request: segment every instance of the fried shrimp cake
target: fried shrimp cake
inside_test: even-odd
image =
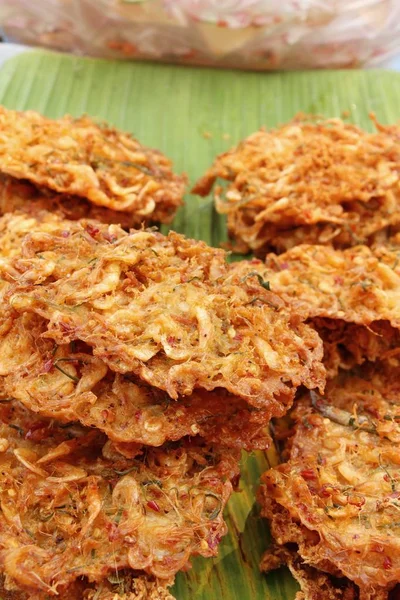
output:
[[[0,339],[0,396],[16,398],[32,411],[45,417],[54,418],[65,423],[79,421],[84,425],[99,429],[115,442],[159,446],[167,441],[176,441],[187,435],[199,435],[209,441],[219,443],[222,439],[225,446],[251,450],[269,447],[270,439],[266,428],[271,417],[270,411],[252,407],[244,400],[219,389],[211,392],[196,390],[190,395],[173,400],[163,391],[150,386],[131,374],[117,374],[111,371],[103,361],[93,355],[91,348],[85,344],[77,342],[59,346],[53,341],[41,336],[47,332],[47,322],[33,313],[24,313],[15,319],[8,333]]]
[[[41,188],[74,197],[74,203],[79,196],[93,205],[121,213],[122,219],[131,220],[130,226],[137,225],[142,222],[170,222],[182,201],[186,179],[176,175],[171,171],[171,161],[160,152],[143,146],[129,134],[121,132],[104,123],[96,123],[86,116],[75,118],[68,116],[55,120],[49,119],[33,111],[19,112],[0,107],[0,173],[19,179],[27,180]],[[14,210],[19,189],[13,184],[13,190],[4,192],[10,196],[10,206],[2,200],[2,208],[7,211]]]
[[[175,600],[167,588],[173,584],[173,580],[169,581],[159,580],[154,577],[142,574],[138,575],[123,571],[122,572],[114,573],[103,580],[95,583],[90,583],[86,580],[82,578],[71,585],[62,593],[63,600]],[[2,600],[48,600],[51,596],[46,592],[24,592],[15,590],[6,590],[4,586],[4,581],[0,581],[0,592]]]
[[[397,445],[398,431],[399,393],[388,379],[400,370],[396,364],[389,367],[385,378],[377,365],[364,367],[355,374],[343,374],[344,380],[329,383],[325,399],[313,392],[298,402],[294,412],[295,434],[287,443],[289,460],[263,474],[259,498],[263,515],[269,519],[273,536],[277,544],[290,550],[297,549],[299,559],[304,565],[336,578],[345,577],[358,587],[359,597],[365,600],[384,599],[400,580],[400,524],[398,519],[400,491],[400,462]],[[387,389],[391,391],[391,402],[385,399]],[[267,555],[264,566],[272,565]]]
[[[315,117],[301,115],[278,129],[258,131],[239,143],[236,147],[218,156],[213,165],[194,187],[195,194],[207,195],[218,178],[228,181],[227,189],[217,186],[214,192],[217,211],[228,216],[228,231],[239,252],[253,251],[263,257],[270,251],[281,252],[301,243],[330,244],[340,248],[370,242],[387,234],[389,227],[398,226],[400,219],[399,207],[400,187],[397,173],[400,162],[400,149],[398,130],[378,126],[378,132],[369,133],[339,119],[319,120]]]
[[[322,346],[318,335],[297,316],[288,311],[286,304],[258,281],[241,281],[230,269],[224,252],[172,232],[168,236],[152,231],[134,231],[128,234],[116,226],[96,225],[60,220],[60,232],[42,234],[39,226],[23,239],[20,255],[0,263],[0,272],[11,284],[8,294],[8,309],[16,313],[33,312],[48,321],[46,336],[62,346],[78,339],[92,347],[94,355],[120,374],[131,373],[153,386],[166,391],[173,400],[199,389],[210,391],[221,388],[258,408],[268,409],[271,415],[281,414],[290,403],[299,384],[309,387],[324,386],[324,370],[321,364]]]
[[[240,278],[258,277],[269,282],[270,288],[290,304],[295,313],[303,315],[321,336],[324,342],[324,361],[329,377],[334,376],[339,367],[350,368],[366,359],[374,360],[395,354],[400,346],[400,313],[398,299],[400,291],[400,271],[398,267],[398,248],[381,248],[371,249],[365,246],[359,246],[343,250],[335,250],[326,246],[300,245],[279,256],[272,254],[267,257],[265,264],[256,260],[234,264],[231,268]]]
[[[0,493],[0,567],[5,579],[5,588],[30,593],[46,592],[49,597],[58,595],[83,577],[91,584],[117,575],[126,568],[169,582],[177,571],[187,566],[191,555],[215,556],[220,538],[227,530],[221,513],[232,490],[231,480],[238,477],[239,452],[210,447],[196,438],[157,448],[146,448],[141,454],[128,458],[119,453],[103,434],[74,425],[62,426],[55,421],[36,417],[14,401],[0,404],[1,480]]]
[[[346,578],[336,578],[307,565],[294,550],[290,550],[283,546],[272,545],[263,556],[260,567],[262,571],[269,572],[285,565],[289,568],[291,573],[298,583],[300,587],[301,591],[296,594],[295,600],[359,600],[360,598],[357,587]],[[385,593],[381,596],[375,596],[375,600],[387,600],[387,594]]]
[[[155,217],[148,218],[131,212],[114,210],[94,204],[85,198],[55,192],[47,188],[36,186],[28,181],[14,178],[9,176],[0,174],[0,215],[22,211],[26,214],[39,215],[43,210],[71,220],[88,219],[96,219],[104,223],[118,224],[125,229],[133,227],[138,227],[143,223],[147,223],[151,221],[158,222]],[[165,218],[159,215],[158,221],[162,222]]]

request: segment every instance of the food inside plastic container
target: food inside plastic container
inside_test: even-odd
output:
[[[365,64],[374,65],[381,63],[400,50],[400,3],[396,0],[338,0],[334,1],[312,0],[239,0],[62,0],[39,0],[34,3],[23,0],[3,0],[0,7],[0,23],[7,40],[104,57],[156,59],[163,61],[265,70],[313,67],[352,67]]]

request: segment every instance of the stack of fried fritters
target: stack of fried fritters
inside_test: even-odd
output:
[[[142,227],[150,222],[170,220],[181,201],[184,179],[171,173],[169,160],[116,130],[93,124],[87,117],[52,121],[35,114],[0,110],[1,211],[0,228],[0,546],[1,594],[7,600],[45,600],[56,596],[71,600],[168,600],[175,573],[188,567],[191,555],[214,556],[226,528],[222,511],[238,480],[240,451],[268,448],[270,419],[285,462],[264,474],[259,494],[263,515],[269,519],[274,540],[260,567],[267,571],[286,563],[301,585],[298,600],[385,600],[399,581],[400,437],[400,313],[398,306],[400,283],[399,194],[400,148],[398,127],[381,127],[372,135],[338,121],[297,120],[275,132],[259,132],[222,157],[195,188],[205,194],[218,176],[231,180],[224,203],[217,192],[217,209],[228,213],[228,226],[239,247],[262,255],[271,250],[287,252],[228,265],[224,252],[172,232],[165,236]],[[284,425],[279,419],[290,410],[297,392],[295,405]]]
[[[324,362],[329,380],[323,397],[314,391],[298,394],[289,422],[276,422],[274,429],[284,462],[263,475],[259,496],[263,516],[268,518],[275,543],[262,559],[261,568],[268,571],[286,563],[301,585],[297,600],[386,600],[400,580],[399,546],[400,542],[400,461],[398,447],[400,436],[400,240],[397,231],[400,215],[400,128],[379,126],[379,133],[369,134],[337,120],[306,122],[300,118],[276,131],[255,134],[218,159],[209,173],[197,185],[197,191],[207,191],[218,175],[231,181],[224,205],[217,191],[217,209],[228,213],[228,226],[240,250],[251,249],[263,256],[272,249],[283,254],[266,254],[265,262],[255,259],[232,264],[231,271],[242,281],[264,282],[320,335],[324,345]]]
[[[244,279],[231,271],[224,252],[176,234],[163,235],[153,230],[140,229],[127,232],[119,226],[89,219],[65,220],[65,211],[50,213],[42,208],[59,208],[48,188],[54,188],[58,199],[67,194],[82,194],[90,216],[94,205],[127,212],[133,220],[151,212],[152,200],[169,204],[167,192],[171,177],[154,179],[142,177],[132,185],[120,170],[120,142],[133,141],[116,132],[107,137],[107,160],[100,160],[88,170],[82,162],[91,162],[100,152],[97,146],[102,129],[94,127],[91,143],[88,120],[43,121],[36,115],[11,114],[10,130],[3,134],[4,145],[28,127],[31,137],[31,162],[12,148],[2,159],[0,142],[0,170],[15,177],[24,177],[39,187],[32,196],[29,185],[7,178],[4,210],[25,208],[25,212],[8,212],[0,219],[0,462],[0,567],[5,598],[44,600],[50,598],[101,600],[166,599],[176,571],[188,568],[191,555],[214,556],[226,529],[222,511],[239,477],[240,450],[265,449],[270,441],[267,426],[271,418],[283,415],[291,405],[298,386],[324,389],[325,371],[321,362],[323,347],[318,334],[291,311],[288,303],[253,278]],[[137,149],[137,156],[130,155],[127,170],[137,178],[146,156]],[[122,198],[109,203],[109,190]],[[76,197],[66,204],[74,211]],[[56,145],[54,160],[49,149]]]

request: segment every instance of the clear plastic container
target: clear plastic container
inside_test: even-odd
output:
[[[2,0],[0,4],[0,25],[9,41],[49,47],[89,55],[118,58],[142,58],[184,63],[267,70],[324,67],[354,67],[364,65],[378,65],[400,52],[400,0],[161,0],[35,0]]]

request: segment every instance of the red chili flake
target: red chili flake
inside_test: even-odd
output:
[[[105,409],[101,411],[101,415],[104,420],[108,420],[107,419],[109,415],[109,411],[106,409]]]
[[[100,231],[100,229],[89,223],[86,227],[86,231],[88,232],[91,237],[95,237]]]
[[[380,415],[378,410],[376,409],[369,408],[368,411],[371,416],[377,419],[380,419]]]
[[[72,333],[74,329],[70,324],[60,320],[58,324],[58,325],[63,332],[64,333]]]
[[[239,333],[236,333],[236,334],[233,339],[235,340],[233,341],[242,341],[243,339],[243,335]]]
[[[388,482],[392,481],[391,480],[388,474],[385,474],[383,477],[384,481]]]
[[[340,276],[335,276],[334,279],[335,284],[339,285],[343,285],[344,283],[344,279]]]
[[[386,570],[388,570],[392,568],[392,559],[391,561],[390,557],[385,557],[385,558],[383,562],[383,568]]]
[[[209,489],[212,488],[213,488],[217,489],[220,485],[220,480],[215,477],[209,477],[207,480],[208,485]]]
[[[306,480],[313,480],[317,479],[317,476],[314,470],[312,469],[305,469],[300,472],[300,475]]]
[[[35,424],[26,432],[25,437],[25,439],[29,439],[35,441],[40,441],[44,438],[47,433],[48,427],[48,423],[44,422],[39,422]]]
[[[315,523],[316,521],[315,515],[314,515],[310,509],[310,507],[305,504],[300,502],[299,504],[298,502],[298,507],[304,514],[307,518],[310,523]]]
[[[50,359],[46,361],[43,366],[42,372],[47,373],[51,371],[54,365],[53,360],[54,359]]]
[[[107,524],[106,522],[106,529],[108,533],[108,537],[110,541],[114,541],[121,537],[118,529],[118,525],[115,523],[111,523]]]
[[[253,258],[250,260],[250,264],[255,265],[261,264],[263,262],[259,259]]]
[[[219,545],[221,538],[221,536],[217,534],[218,535],[212,536],[210,535],[207,539],[207,541],[209,548],[213,550]]]
[[[280,266],[280,270],[285,270],[289,268],[289,266],[288,262],[283,262],[278,266]]]
[[[152,500],[147,502],[147,507],[155,511],[156,512],[160,512],[160,508],[158,504],[154,501]]]
[[[141,417],[141,413],[142,415],[141,411],[136,411],[135,413],[135,417],[138,421]]]
[[[65,230],[61,232],[61,236],[64,238],[68,238],[70,236],[70,232],[69,232]]]
[[[173,336],[169,335],[168,337],[167,335],[167,341],[169,345],[174,346],[176,342],[176,338]]]
[[[240,480],[240,474],[236,474],[231,480],[232,485],[234,490],[236,490],[238,487]]]

